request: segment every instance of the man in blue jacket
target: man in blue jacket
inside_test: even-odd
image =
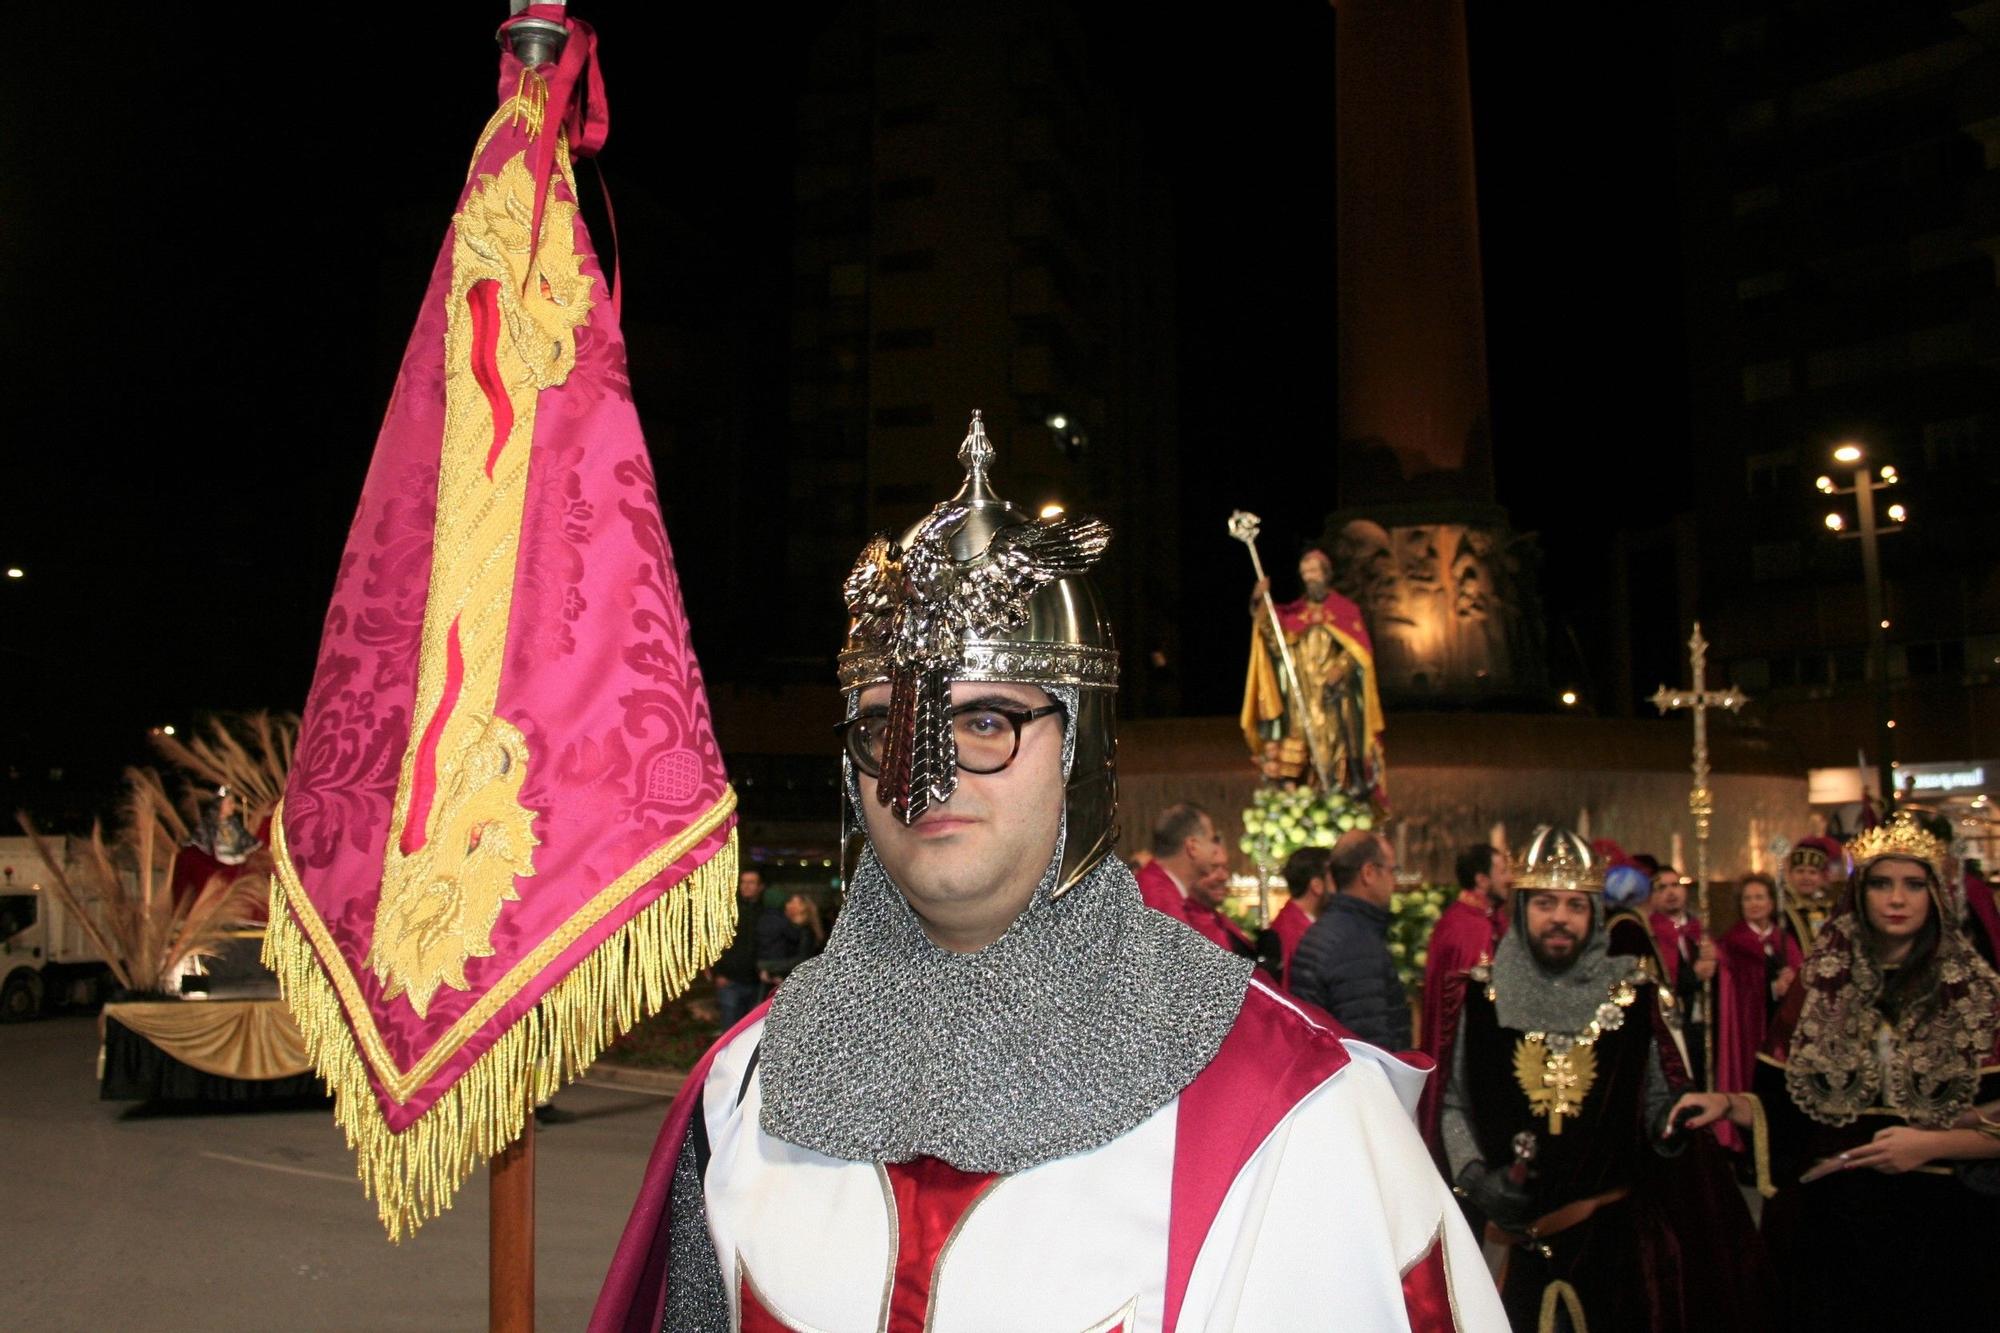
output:
[[[1395,883],[1395,854],[1387,840],[1373,832],[1356,831],[1345,834],[1332,850],[1331,869],[1336,892],[1300,940],[1291,964],[1292,993],[1322,1008],[1361,1039],[1392,1052],[1410,1049],[1412,1034],[1408,998],[1388,948],[1389,906]]]

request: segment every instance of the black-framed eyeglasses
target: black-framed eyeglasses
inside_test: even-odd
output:
[[[1010,709],[987,702],[971,702],[946,709],[956,743],[958,768],[974,774],[992,774],[1006,769],[1017,757],[1023,728],[1037,719],[1066,711],[1060,702],[1033,709]],[[861,713],[835,727],[853,764],[867,777],[879,777],[888,730],[887,711],[873,710]]]

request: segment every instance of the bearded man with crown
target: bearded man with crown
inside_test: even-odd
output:
[[[1688,1082],[1686,1057],[1647,958],[1609,952],[1602,899],[1603,874],[1587,844],[1567,830],[1538,827],[1514,868],[1510,926],[1489,963],[1465,972],[1440,1013],[1440,1072],[1448,1076],[1434,1133],[1440,1159],[1457,1192],[1485,1221],[1487,1242],[1506,1248],[1500,1293],[1514,1329],[1762,1329],[1768,1281],[1749,1213],[1716,1147],[1675,1133],[1669,1114]]]
[[[1839,910],[1827,919],[1774,1019],[1749,1092],[1693,1094],[1681,1099],[1696,1127],[1723,1119],[1753,1132],[1761,1170],[1776,1188],[1764,1210],[1763,1229],[1778,1274],[1787,1327],[1912,1327],[1994,1309],[1976,1276],[2000,1249],[2000,1007],[2000,979],[1973,948],[1959,922],[1945,876],[1949,849],[1906,810],[1856,836],[1844,850],[1855,866]]]
[[[591,1326],[594,1330],[1067,1331],[1284,1329],[1499,1330],[1505,1322],[1476,1244],[1410,1122],[1424,1073],[1305,1012],[1186,924],[1146,908],[1132,874],[1114,854],[1116,649],[1088,574],[1111,540],[1103,523],[1074,514],[1038,519],[996,496],[987,478],[994,452],[977,414],[960,451],[964,485],[904,535],[871,540],[845,584],[850,634],[839,660],[846,799],[866,838],[827,948],[707,1053],[671,1109]]]

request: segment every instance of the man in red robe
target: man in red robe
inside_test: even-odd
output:
[[[1153,858],[1135,872],[1145,905],[1177,920],[1188,921],[1186,904],[1191,886],[1219,870],[1226,874],[1227,852],[1210,816],[1203,808],[1189,802],[1172,805],[1157,818],[1152,833]]]
[[[1457,859],[1455,870],[1461,893],[1439,916],[1427,946],[1422,1002],[1426,1013],[1437,1012],[1447,977],[1489,960],[1506,927],[1506,910],[1512,885],[1512,864],[1500,850],[1486,843],[1467,848]],[[1437,1049],[1426,1022],[1419,1047],[1435,1057]]]
[[[1443,1020],[1447,986],[1475,966],[1489,961],[1506,927],[1514,871],[1507,855],[1486,843],[1465,849],[1454,866],[1462,892],[1440,915],[1427,945],[1418,1026],[1418,1049],[1435,1060],[1447,1042]],[[1434,1127],[1443,1087],[1443,1078],[1434,1078],[1426,1088],[1420,1110],[1420,1125]]]
[[[1245,958],[1255,959],[1258,955],[1255,943],[1243,928],[1221,910],[1228,891],[1228,876],[1226,868],[1217,868],[1204,874],[1190,886],[1183,904],[1186,923],[1199,934],[1224,950]]]
[[[1291,962],[1300,939],[1318,916],[1323,903],[1332,891],[1331,852],[1326,848],[1314,846],[1298,849],[1288,859],[1283,870],[1288,892],[1288,902],[1272,920],[1269,930],[1275,940],[1281,984],[1289,991]]]
[[[1650,918],[1664,975],[1664,986],[1674,999],[1688,1051],[1693,1082],[1698,1085],[1706,1084],[1704,1029],[1712,1017],[1702,1003],[1704,987],[1718,969],[1713,943],[1707,938],[1700,919],[1687,910],[1688,887],[1673,867],[1663,867],[1655,881]]]

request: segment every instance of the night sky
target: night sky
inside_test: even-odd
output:
[[[496,5],[423,4],[371,10],[243,11],[244,22],[161,8],[26,9],[13,17],[21,59],[0,84],[0,280],[5,301],[6,497],[0,560],[28,574],[0,585],[0,773],[7,798],[62,820],[97,803],[121,764],[146,759],[146,728],[213,710],[298,709],[307,689],[332,576],[392,380],[475,137],[494,104]],[[1666,517],[1689,504],[1686,358],[1678,245],[1677,34],[1613,7],[1581,27],[1544,8],[1470,5],[1498,494],[1519,529],[1542,533],[1552,660],[1558,677],[1597,670],[1566,647],[1577,623],[1587,660],[1604,590],[1592,555],[1611,529],[1636,516]],[[1310,0],[1253,6],[1209,6],[1191,27],[1155,6],[1091,7],[1090,71],[1135,112],[1172,190],[1179,249],[1185,660],[1189,712],[1234,711],[1248,565],[1221,527],[1229,507],[1262,512],[1275,565],[1334,508],[1333,11]],[[773,401],[782,399],[795,91],[823,7],[692,7],[602,0],[576,8],[600,30],[613,129],[601,166],[621,215],[627,322],[657,316],[699,342],[714,282],[741,279],[741,312],[727,336],[769,362]],[[697,553],[681,550],[697,642],[746,632],[755,611],[702,600]],[[639,362],[632,373],[675,536],[675,460]]]

